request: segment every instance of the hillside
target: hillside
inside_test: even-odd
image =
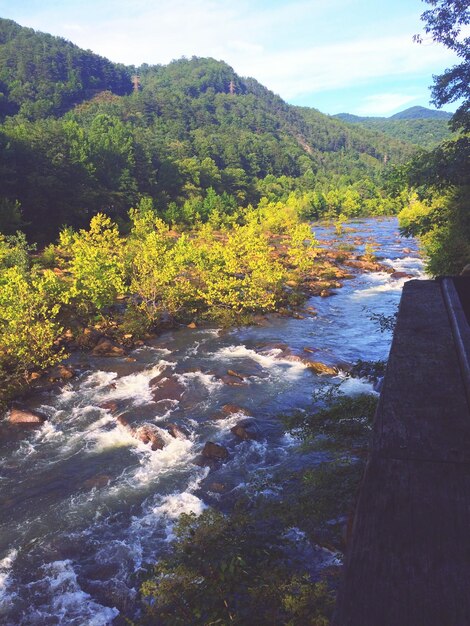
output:
[[[73,105],[103,90],[109,89],[115,93],[123,95],[131,91],[130,71],[123,66],[115,64],[89,51],[84,51],[64,39],[22,27],[10,20],[0,19],[0,117],[19,113],[31,119],[37,119],[51,114],[55,115],[63,113]]]
[[[413,152],[412,146],[382,134],[343,123],[317,111],[290,106],[252,78],[240,78],[226,62],[202,58],[182,59],[163,66],[122,67],[62,39],[25,29],[8,20],[0,20],[0,56],[2,71],[4,124],[0,127],[1,162],[0,230],[11,232],[20,226],[37,239],[53,238],[62,225],[82,226],[100,209],[122,222],[142,195],[150,196],[161,215],[169,211],[174,219],[190,221],[201,211],[193,208],[212,190],[220,197],[225,194],[219,208],[223,213],[235,205],[257,204],[262,196],[281,201],[294,191],[324,194],[334,189],[351,187],[357,205],[363,198],[378,205],[383,201],[383,174],[392,164],[404,162]],[[140,75],[140,90],[131,92],[130,76]],[[317,197],[318,210],[329,210],[322,198]],[[338,200],[330,210],[341,211]]]
[[[394,139],[409,142],[417,146],[428,149],[435,147],[442,141],[451,137],[451,132],[447,123],[452,116],[449,112],[433,110],[423,107],[412,107],[388,117],[364,117],[343,113],[331,116],[344,122],[357,125],[363,128],[383,133]]]
[[[432,119],[451,120],[452,114],[445,111],[435,110],[420,106],[414,106],[390,116],[389,120],[390,119],[394,120],[415,119]]]

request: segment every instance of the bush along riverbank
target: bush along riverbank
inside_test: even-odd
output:
[[[293,452],[292,471],[281,475],[276,473],[262,475],[251,483],[241,498],[204,509],[201,515],[183,514],[174,529],[174,539],[167,552],[147,576],[141,587],[142,616],[137,623],[142,625],[159,624],[177,625],[238,624],[309,626],[327,626],[330,622],[341,567],[342,555],[350,528],[357,490],[364,467],[372,421],[377,401],[376,394],[343,395],[338,386],[332,386],[317,395],[312,410],[300,412],[282,418],[288,432],[299,440],[298,448]],[[308,456],[316,461],[308,463],[298,461]]]
[[[156,216],[149,200],[143,200],[138,208],[130,211],[127,236],[123,236],[109,217],[100,214],[92,218],[89,229],[76,232],[65,228],[56,243],[37,255],[20,233],[11,237],[0,236],[0,397],[5,401],[34,385],[49,384],[74,375],[68,367],[58,366],[72,350],[87,350],[99,356],[119,356],[160,330],[181,324],[193,326],[209,322],[225,325],[262,322],[262,315],[275,312],[299,315],[299,306],[310,295],[329,296],[353,270],[372,271],[379,269],[373,245],[367,243],[363,255],[355,255],[348,246],[341,244],[343,222],[337,222],[337,243],[320,247],[309,224],[301,221],[298,212],[275,205],[240,210],[230,223],[223,223],[217,217],[186,232],[172,230]]]

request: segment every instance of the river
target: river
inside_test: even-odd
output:
[[[318,313],[298,319],[272,315],[265,324],[226,331],[215,328],[181,329],[165,333],[130,353],[131,358],[106,359],[75,354],[71,361],[80,374],[59,390],[40,394],[33,401],[49,418],[41,428],[1,441],[0,510],[0,623],[9,625],[42,626],[47,624],[104,626],[133,604],[140,569],[157,558],[163,544],[171,539],[173,523],[181,512],[196,511],[234,495],[256,478],[292,462],[292,450],[298,442],[284,432],[276,415],[309,406],[314,390],[326,382],[344,380],[343,391],[373,390],[367,380],[351,379],[341,372],[335,377],[317,376],[303,364],[283,358],[282,344],[286,344],[295,352],[312,349],[320,361],[339,363],[386,359],[390,347],[391,333],[381,333],[371,314],[393,315],[397,307],[404,279],[395,279],[385,272],[358,273],[331,297],[308,300]],[[396,218],[351,222],[343,242],[376,241],[384,263],[421,279],[423,272],[415,241],[399,237]],[[166,446],[156,452],[134,438],[103,403],[112,401],[132,423],[150,422],[161,427]],[[240,413],[213,420],[224,404],[239,405],[256,418],[261,430],[260,439],[240,442],[229,430],[240,420]],[[225,445],[231,455],[227,463],[212,471],[194,464],[193,460],[208,440]],[[155,401],[149,382],[163,372],[175,382],[181,393]],[[226,385],[221,378],[229,369],[250,374],[239,386]],[[173,438],[163,427],[171,421],[187,432],[185,438]],[[320,241],[331,237],[331,229],[320,226],[314,229]],[[224,495],[219,495],[213,484],[224,485]]]

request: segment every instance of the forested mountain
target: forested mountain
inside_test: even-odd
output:
[[[390,120],[407,119],[440,119],[449,121],[452,117],[452,114],[448,112],[428,108],[420,106],[414,106],[390,116]]]
[[[385,175],[391,164],[403,162],[414,152],[409,144],[391,139],[382,134],[349,125],[313,110],[291,106],[253,79],[239,77],[225,62],[201,58],[183,59],[164,65],[123,68],[64,40],[23,28],[8,20],[0,20],[0,74],[4,95],[2,103],[4,118],[0,131],[1,231],[10,232],[21,226],[33,238],[46,240],[55,236],[62,225],[82,226],[88,222],[91,215],[103,210],[119,221],[126,220],[128,211],[143,195],[151,197],[158,211],[172,221],[188,221],[202,216],[208,191],[221,212],[232,211],[234,206],[258,203],[263,195],[272,201],[283,200],[291,193],[309,193],[312,216],[328,210],[338,213],[346,193],[351,212],[358,211],[366,200],[370,210],[383,211]],[[140,87],[132,91],[131,75],[139,75]]]
[[[397,113],[389,117],[363,117],[345,113],[338,114],[333,117],[342,121],[385,134],[395,139],[409,142],[424,148],[431,148],[437,145],[442,141],[451,137],[451,131],[448,123],[452,116],[449,112],[428,109],[424,107],[416,106]]]
[[[124,66],[115,64],[89,51],[82,50],[73,44],[63,39],[22,27],[10,20],[0,19],[0,116],[19,113],[30,119],[36,119],[52,114],[56,115],[63,113],[72,106],[100,91],[108,89],[118,94],[130,93],[132,87],[129,71]]]

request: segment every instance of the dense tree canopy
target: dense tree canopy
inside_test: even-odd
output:
[[[408,168],[408,180],[418,193],[414,201],[400,213],[400,221],[403,231],[411,235],[418,235],[428,256],[428,268],[432,274],[459,273],[470,261],[470,136],[470,37],[462,37],[461,29],[470,23],[470,7],[467,0],[426,0],[433,8],[423,13],[422,18],[425,22],[425,29],[434,39],[457,53],[463,61],[435,78],[433,93],[434,102],[439,105],[463,99],[452,120],[453,128],[462,131],[453,140],[444,142],[428,154],[421,154],[413,160]]]

